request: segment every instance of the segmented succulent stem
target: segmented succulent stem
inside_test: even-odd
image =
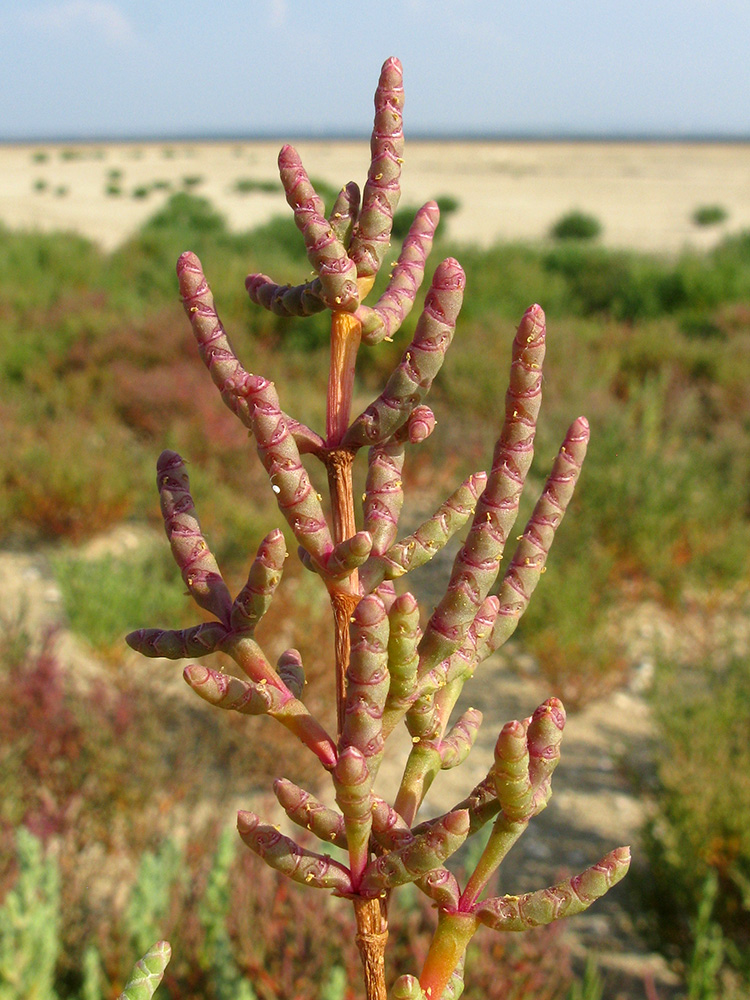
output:
[[[470,708],[465,711],[440,743],[439,748],[442,769],[446,770],[460,765],[465,760],[475,743],[482,720],[482,713],[478,709]]]
[[[253,632],[258,623],[268,609],[281,579],[284,562],[287,556],[286,546],[281,530],[275,529],[268,534],[259,547],[254,561],[250,569],[247,581],[233,602],[231,612],[231,624],[233,629]]]
[[[368,455],[368,471],[363,502],[364,526],[373,539],[372,556],[381,556],[395,541],[399,517],[402,509],[404,497],[402,474],[405,456],[405,447],[403,442],[391,441],[384,444],[371,448]]]
[[[151,947],[144,957],[137,962],[123,991],[119,996],[117,1000],[151,1000],[163,977],[167,965],[171,957],[171,947],[167,941],[159,941]]]
[[[336,238],[344,247],[348,249],[354,229],[359,216],[361,196],[358,184],[350,181],[340,191],[329,215],[328,222]]]
[[[355,310],[359,303],[356,265],[349,257],[344,246],[323,214],[324,208],[321,198],[316,194],[297,152],[291,145],[285,145],[279,155],[279,172],[288,202],[294,213],[295,222],[303,235],[308,257],[320,281],[320,297],[329,309],[349,312]]]
[[[371,778],[374,779],[384,745],[382,718],[390,680],[387,661],[388,655],[389,621],[382,601],[374,595],[369,595],[360,601],[352,617],[350,662],[346,677],[346,699],[344,707],[344,722],[339,748],[355,747],[364,755]]]
[[[418,212],[410,228],[386,289],[372,308],[362,305],[356,314],[362,323],[362,340],[371,347],[384,339],[391,339],[413,307],[424,276],[426,261],[431,249],[434,236],[439,220],[439,208],[435,202],[428,202]]]
[[[223,709],[236,711],[242,714],[255,715],[267,714],[274,710],[278,712],[288,698],[280,688],[267,683],[247,682],[228,674],[197,664],[191,664],[184,669],[183,676],[189,686],[202,698],[210,704]]]
[[[163,657],[171,659],[177,659],[202,656],[215,651],[229,632],[226,626],[218,622],[208,622],[182,630],[169,630],[154,628],[143,628],[130,633],[126,636],[126,641],[131,648],[147,657]]]
[[[347,845],[344,819],[342,815],[320,803],[314,796],[287,779],[279,778],[274,781],[273,789],[277,799],[289,818],[299,826],[310,831],[321,840],[330,843],[345,850]]]
[[[351,872],[354,884],[357,888],[368,861],[370,831],[372,827],[372,780],[365,756],[357,747],[348,746],[340,753],[332,774],[336,795],[336,801],[344,817]]]
[[[545,322],[542,310],[533,305],[524,315],[514,339],[509,388],[506,395],[505,420],[495,451],[492,468],[483,492],[477,504],[472,525],[465,543],[456,557],[445,597],[440,602],[427,625],[420,648],[420,671],[425,672],[459,647],[497,575],[508,536],[517,515],[520,498],[532,459],[537,417],[541,401],[542,367],[545,350]]]
[[[414,595],[407,593],[396,598],[389,611],[388,669],[390,676],[390,684],[384,708],[383,719],[383,733],[386,738],[413,702],[416,690],[417,670],[419,661],[417,647],[421,634],[419,627],[419,607]]]
[[[358,447],[382,443],[392,436],[407,420],[412,411],[422,402],[441,366],[454,334],[457,316],[461,306],[465,284],[464,272],[456,260],[449,258],[441,263],[436,270],[412,341],[379,397],[353,421],[343,440],[345,447]]]
[[[189,480],[183,459],[174,451],[163,451],[157,463],[157,480],[165,529],[169,540],[173,556],[181,572],[183,580],[196,603],[213,614],[225,624],[229,623],[232,601],[217,564],[203,536],[189,489]]]
[[[589,426],[585,418],[580,417],[570,426],[543,490],[503,579],[499,591],[500,608],[487,653],[499,647],[512,635],[544,570],[551,544],[573,494],[585,456],[589,438]]]
[[[468,815],[465,810],[449,814],[423,834],[414,838],[411,842],[376,859],[368,866],[359,884],[359,892],[364,895],[377,895],[381,892],[416,880],[438,867],[460,847],[468,834],[469,822]]]
[[[390,995],[390,1000],[426,1000],[417,977],[410,975],[402,975],[393,984]]]
[[[178,265],[178,276],[185,309],[191,321],[202,358],[227,405],[254,434],[260,458],[268,474],[281,511],[289,523],[298,541],[318,563],[324,564],[333,546],[320,501],[300,460],[300,453],[285,416],[280,409],[274,384],[263,377],[249,374],[244,370],[233,352],[214,307],[213,297],[204,276],[199,260],[194,254],[186,253],[181,256]]]
[[[289,284],[277,284],[269,277],[261,273],[254,273],[247,276],[245,283],[246,289],[252,301],[277,315],[286,318],[293,317],[304,317],[313,315],[327,308],[327,304],[323,298],[322,286],[319,278],[293,286]]]
[[[399,184],[403,151],[402,112],[404,101],[401,63],[392,57],[384,63],[375,96],[375,117],[371,141],[371,163],[363,193],[359,219],[352,235],[349,254],[356,265],[359,278],[377,275],[390,243],[393,216],[400,197]]]
[[[548,924],[561,918],[581,913],[623,878],[630,866],[630,851],[628,847],[621,847],[610,852],[599,862],[573,878],[562,881],[546,889],[517,896],[507,896],[486,900],[478,904],[475,911],[476,916],[483,924],[496,930],[517,932]]]
[[[295,649],[290,649],[282,653],[277,662],[277,672],[280,678],[295,698],[300,699],[306,682],[304,669],[299,651]]]
[[[360,573],[361,588],[366,592],[374,589],[384,579],[396,579],[425,564],[464,526],[473,513],[479,496],[487,480],[486,474],[482,472],[471,476],[465,481],[442,503],[431,517],[420,525],[414,532],[392,545],[382,554],[374,553]]]
[[[333,580],[350,577],[352,573],[368,559],[372,548],[372,537],[367,530],[359,532],[335,545],[326,562],[325,571],[326,577]]]
[[[345,867],[328,856],[306,850],[272,826],[261,823],[257,815],[248,811],[239,811],[237,824],[241,839],[271,867],[295,881],[316,888],[331,889],[340,894],[352,893],[351,875]]]
[[[528,825],[530,819],[545,808],[551,791],[551,778],[560,756],[560,744],[565,721],[565,712],[561,702],[556,697],[543,702],[528,720],[508,722],[500,732],[495,748],[494,763],[489,775],[501,810],[481,857],[468,881],[461,900],[461,909],[471,909],[491,877]]]

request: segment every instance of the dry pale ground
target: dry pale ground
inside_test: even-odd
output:
[[[417,204],[441,195],[455,195],[461,206],[449,221],[449,234],[460,241],[489,245],[498,240],[541,239],[562,214],[574,207],[596,215],[603,224],[605,245],[675,253],[687,246],[708,248],[725,234],[750,227],[750,143],[455,142],[407,141],[401,204]],[[287,209],[282,192],[238,194],[235,187],[237,180],[278,181],[276,159],[280,143],[273,141],[244,142],[47,145],[0,145],[0,221],[11,227],[76,230],[112,250],[164,202],[168,192],[159,188],[138,199],[134,190],[164,181],[178,191],[186,178],[200,179],[191,189],[209,198],[226,216],[232,229],[248,229]],[[368,141],[303,141],[297,144],[310,175],[337,187],[351,179],[363,183],[369,159]],[[690,219],[697,206],[719,203],[729,213],[725,224],[700,229]],[[110,182],[121,186],[119,196],[105,193]]]

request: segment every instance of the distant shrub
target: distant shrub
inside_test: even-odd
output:
[[[243,195],[255,192],[272,193],[277,193],[280,189],[278,182],[267,180],[261,180],[245,177],[243,178],[237,178],[233,184],[232,189],[235,193]]]
[[[107,173],[107,178],[112,182],[116,182],[121,180],[123,176],[123,171],[118,168],[111,168]]]
[[[440,195],[435,198],[441,213],[441,216],[446,216],[456,211],[460,208],[460,202],[454,195]]]
[[[132,197],[136,199],[143,199],[147,198],[150,193],[151,189],[148,185],[139,185],[133,189],[132,193]]]
[[[49,154],[44,151],[35,151],[32,155],[32,161],[36,163],[43,163],[47,162],[49,158]]]
[[[204,179],[201,175],[187,175],[182,177],[182,184],[185,189],[190,189],[196,187],[202,183]]]
[[[55,188],[54,193],[56,197],[65,197],[69,194],[69,190],[68,186],[64,185],[60,185]]]
[[[700,206],[694,210],[691,217],[694,224],[703,227],[715,225],[722,223],[728,218],[728,212],[724,207],[718,204]]]
[[[48,182],[43,179],[36,179],[33,184],[33,190],[38,193],[45,191],[48,187]]]
[[[210,233],[215,235],[226,231],[226,223],[222,215],[214,209],[209,201],[186,192],[177,192],[169,198],[165,205],[147,221],[142,231],[145,235],[153,231],[178,231],[186,239],[190,232],[193,236]]]
[[[578,210],[573,210],[562,216],[551,228],[550,235],[557,240],[590,240],[600,236],[602,229],[601,223],[596,217]]]
[[[108,183],[105,188],[105,194],[109,197],[119,197],[122,193],[122,189],[120,185],[116,183]]]

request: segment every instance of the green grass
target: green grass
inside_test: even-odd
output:
[[[744,997],[750,985],[750,782],[750,676],[746,657],[725,659],[719,656],[692,669],[668,663],[660,663],[653,701],[658,728],[656,788],[653,795],[654,807],[645,838],[651,871],[643,892],[660,940],[692,958],[691,974],[696,978],[710,956],[701,953],[711,951],[716,992],[711,992],[706,985],[690,996],[711,998],[731,995],[718,987],[718,971],[723,965],[745,984],[735,995]]]
[[[149,548],[144,551],[122,556],[109,555],[95,559],[84,558],[74,552],[57,554],[53,559],[53,569],[62,594],[64,609],[71,628],[99,649],[123,648],[123,637],[128,632],[153,623],[168,628],[179,628],[194,622],[198,615],[184,594],[184,588],[168,548],[164,545]]]

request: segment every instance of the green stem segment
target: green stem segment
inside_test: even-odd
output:
[[[440,1000],[453,974],[464,955],[470,941],[479,926],[479,921],[473,914],[463,913],[449,913],[439,911],[438,924],[420,978],[420,985],[428,1000]]]
[[[478,863],[468,882],[459,902],[459,909],[464,912],[471,912],[490,879],[510,850],[528,826],[528,822],[511,822],[501,813],[496,820],[492,832]]]

